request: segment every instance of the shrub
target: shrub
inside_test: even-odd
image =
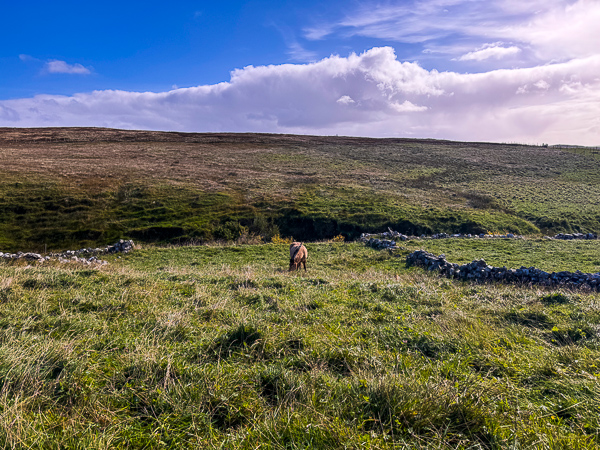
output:
[[[254,217],[252,224],[249,227],[250,231],[259,235],[263,237],[266,242],[272,239],[272,236],[279,235],[280,231],[278,226],[271,221],[273,220],[268,220],[264,215],[258,215]]]
[[[214,234],[215,238],[227,241],[233,241],[237,239],[248,232],[247,228],[234,221],[229,221],[215,229]]]
[[[294,241],[293,237],[288,237],[284,238],[280,237],[279,233],[278,233],[271,237],[271,242],[275,244],[290,244]]]

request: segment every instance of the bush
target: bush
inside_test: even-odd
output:
[[[294,240],[293,237],[288,237],[284,238],[280,237],[279,233],[278,233],[271,238],[271,242],[275,244],[290,244],[295,241]]]
[[[255,233],[263,237],[266,242],[270,241],[274,235],[279,235],[280,231],[278,225],[273,223],[272,220],[268,220],[265,216],[259,215],[254,217],[252,224],[249,227],[250,232]]]
[[[214,238],[227,241],[233,241],[237,239],[248,232],[248,228],[241,225],[237,222],[229,221],[222,225],[216,228],[214,232]]]

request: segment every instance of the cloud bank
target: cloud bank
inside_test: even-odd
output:
[[[0,101],[0,126],[99,126],[123,128],[192,131],[244,131],[311,134],[335,134],[386,137],[397,136],[528,143],[565,143],[600,146],[600,56],[591,56],[529,68],[496,70],[474,74],[428,71],[416,63],[399,61],[392,47],[379,47],[345,57],[331,56],[315,63],[249,67],[233,71],[229,82],[173,90],[159,93],[106,90],[67,96],[41,95],[31,98]]]

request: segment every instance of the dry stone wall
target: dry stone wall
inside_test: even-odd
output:
[[[562,286],[572,288],[582,288],[600,291],[600,273],[582,273],[581,271],[571,272],[566,271],[549,273],[534,267],[522,267],[518,269],[509,269],[505,267],[495,267],[487,264],[483,259],[460,265],[446,261],[444,254],[437,256],[423,250],[418,250],[407,255],[407,265],[423,267],[430,271],[436,271],[445,277],[481,282],[498,281],[512,283],[535,284],[547,286]]]
[[[600,291],[600,273],[584,273],[580,271],[573,272],[565,271],[550,273],[534,267],[526,267],[522,266],[518,269],[511,269],[504,267],[495,267],[487,264],[483,259],[460,265],[456,263],[448,262],[443,254],[438,256],[423,250],[417,250],[407,256],[407,265],[422,267],[430,271],[436,271],[445,277],[478,282],[489,282],[496,281],[510,283],[533,284],[556,287],[562,286],[572,288]],[[512,234],[502,235],[490,235],[452,234],[440,233],[429,236],[405,236],[388,228],[387,232],[376,234],[361,234],[361,241],[372,248],[392,251],[398,249],[396,239],[403,241],[415,239],[444,239],[448,238],[477,239],[521,239],[522,236]],[[590,233],[589,234],[577,233],[573,234],[559,234],[553,237],[545,238],[562,240],[597,239],[597,235]]]
[[[9,260],[22,260],[41,263],[52,260],[57,260],[62,263],[69,262],[80,263],[88,265],[95,264],[100,266],[108,263],[98,257],[102,254],[127,253],[134,249],[135,245],[132,240],[121,240],[115,244],[100,248],[84,248],[77,250],[69,250],[57,253],[51,253],[45,256],[37,253],[29,252],[6,253],[0,252],[0,259]]]
[[[597,235],[593,233],[579,233],[567,234],[560,233],[552,237],[545,237],[549,239],[564,240],[584,240],[597,239]]]
[[[387,232],[374,234],[362,233],[360,239],[364,243],[369,246],[378,249],[388,249],[392,250],[397,249],[397,240],[402,241],[425,239],[449,239],[453,238],[462,239],[522,239],[522,236],[509,233],[505,235],[495,234],[463,234],[459,233],[455,234],[441,233],[437,233],[432,235],[408,236],[388,228]]]
[[[466,239],[522,239],[523,236],[510,233],[506,234],[463,234],[459,233],[455,234],[441,233],[437,233],[432,235],[410,236],[389,229],[386,232],[374,234],[362,233],[359,239],[367,245],[377,249],[388,249],[392,250],[397,248],[397,240],[404,241],[419,239],[449,239],[453,238]],[[599,238],[595,233],[579,233],[567,234],[559,233],[553,237],[545,236],[544,239],[559,240],[594,240]]]

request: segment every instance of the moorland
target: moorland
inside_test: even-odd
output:
[[[105,255],[108,265],[96,266],[49,261],[40,265],[21,260],[0,262],[0,448],[38,449],[179,448],[275,449],[310,448],[393,449],[510,448],[577,449],[600,448],[600,293],[527,285],[479,284],[447,279],[405,263],[405,256],[420,247],[460,264],[481,258],[495,266],[534,266],[547,271],[600,272],[600,240],[563,241],[540,238],[543,233],[598,230],[598,159],[593,151],[478,143],[298,136],[158,133],[97,129],[4,129],[0,131],[0,250],[64,249],[106,243],[118,238],[135,238],[138,247],[129,254]],[[362,233],[389,226],[412,235],[431,231],[512,232],[525,235],[524,239],[418,239],[400,242],[396,251],[378,251],[351,239]],[[308,271],[288,273],[288,245],[282,241],[292,237],[307,241]]]
[[[341,234],[352,239],[364,231],[384,229],[389,226],[406,234],[430,234],[434,232],[506,232],[531,234],[600,230],[600,161],[597,150],[545,148],[533,146],[402,139],[384,139],[256,134],[214,134],[174,133],[76,128],[0,129],[0,249],[6,251],[69,248],[106,243],[125,237],[144,242],[201,242],[233,239],[252,234],[269,238],[277,233],[303,240],[328,239]]]

